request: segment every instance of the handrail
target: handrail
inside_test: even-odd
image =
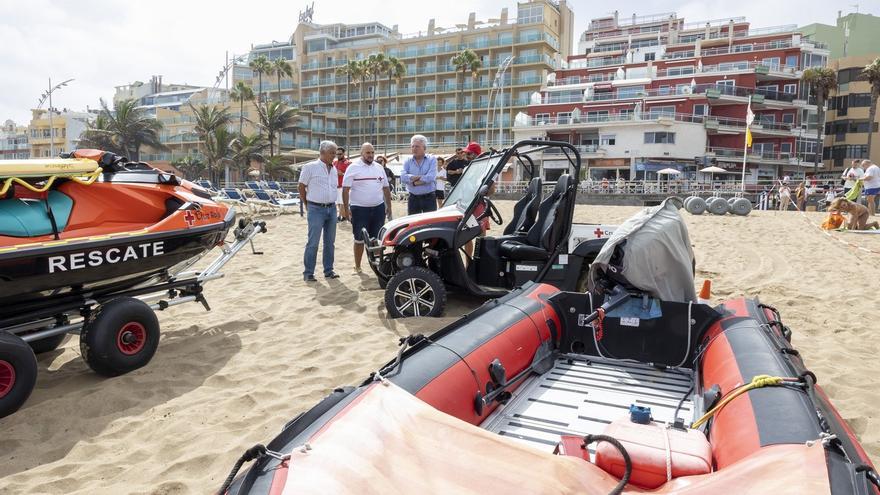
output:
[[[4,196],[13,184],[18,184],[33,192],[40,193],[48,191],[59,177],[69,178],[75,182],[85,185],[90,185],[96,181],[103,172],[103,168],[98,167],[93,171],[85,176],[57,174],[51,175],[41,188],[27,182],[18,177],[10,177],[5,180],[2,187],[0,187],[0,196]]]

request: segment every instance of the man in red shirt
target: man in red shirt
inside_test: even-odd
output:
[[[346,155],[346,150],[342,147],[338,147],[336,154],[336,159],[334,159],[333,165],[337,172],[338,178],[337,198],[336,202],[337,210],[337,221],[346,221],[342,195],[343,177],[351,162]]]

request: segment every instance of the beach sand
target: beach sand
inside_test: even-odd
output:
[[[307,285],[300,275],[305,223],[297,214],[268,219],[269,232],[256,238],[261,257],[244,250],[225,268],[226,278],[209,283],[205,293],[213,309],[210,313],[197,304],[180,305],[160,314],[163,335],[157,354],[147,367],[117,378],[103,379],[92,373],[80,358],[78,341],[71,336],[59,350],[40,356],[37,388],[21,411],[0,421],[0,493],[162,494],[213,493],[241,453],[253,444],[268,442],[286,422],[318,401],[336,386],[356,384],[394,356],[400,336],[437,330],[482,303],[463,296],[452,297],[445,317],[435,319],[389,320],[385,316],[381,290],[369,269],[359,276],[353,272],[351,228],[345,223],[337,230],[337,267],[342,279]],[[797,213],[755,212],[749,217],[692,216],[684,212],[697,258],[697,284],[707,277],[713,281],[713,304],[734,296],[760,296],[762,301],[778,308],[806,362],[874,460],[880,460],[880,386],[880,361],[876,360],[880,255],[859,251],[829,239]],[[639,208],[578,205],[576,222],[620,223]],[[880,252],[880,235],[837,234],[842,239]],[[507,219],[513,202],[498,202]],[[816,226],[824,215],[813,212],[808,219]],[[405,206],[397,202],[398,215]]]

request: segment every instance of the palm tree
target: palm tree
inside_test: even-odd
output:
[[[207,163],[207,168],[213,182],[216,178],[217,167],[221,165],[225,166],[228,174],[228,166],[231,162],[230,157],[230,146],[235,136],[225,125],[214,129],[206,138],[205,143],[205,151],[204,155]]]
[[[205,163],[197,156],[189,155],[182,158],[178,158],[170,163],[179,170],[184,173],[185,177],[191,179],[201,177],[203,176],[206,169]]]
[[[377,133],[371,133],[370,136],[375,136],[374,144],[378,141],[378,129],[376,123],[378,92],[378,78],[385,73],[387,59],[383,53],[377,53],[369,56],[365,63],[368,69],[368,72],[373,81],[373,101],[372,110],[370,113],[370,126],[375,127]],[[368,137],[367,139],[372,139]]]
[[[878,100],[880,97],[880,58],[876,58],[862,70],[861,74],[871,85],[871,99],[868,122],[869,121],[867,151],[867,156],[871,157],[871,148],[872,144],[873,128],[876,116]]]
[[[238,135],[229,146],[232,153],[231,159],[235,162],[240,173],[246,172],[252,162],[264,162],[265,158],[261,153],[267,146],[266,140],[260,134],[256,134],[248,135]]]
[[[254,97],[254,93],[252,87],[243,81],[238,81],[234,86],[230,95],[233,100],[237,100],[240,104],[239,129],[239,135],[243,134],[243,123],[244,121],[243,104],[245,100],[252,100]]]
[[[360,139],[357,141],[361,142],[366,139],[366,131],[363,129],[364,125],[364,103],[365,99],[364,90],[364,85],[371,75],[367,61],[368,60],[361,60],[356,62],[358,65],[358,69],[355,74],[356,77],[353,77],[353,81],[358,89],[359,104],[358,111],[359,122],[358,127],[364,139]]]
[[[299,115],[297,109],[288,107],[284,102],[275,101],[267,104],[265,108],[258,107],[260,119],[260,128],[266,131],[270,157],[274,156],[274,142],[277,134],[294,129],[297,123]]]
[[[249,62],[249,66],[258,77],[259,86],[258,91],[259,96],[258,101],[258,107],[263,101],[263,93],[262,78],[263,74],[269,74],[273,69],[271,63],[265,55],[259,55]]]
[[[147,114],[145,110],[139,108],[135,99],[128,99],[115,102],[113,112],[109,109],[105,101],[100,99],[101,113],[105,120],[102,124],[120,150],[132,160],[136,162],[139,158],[139,151],[142,146],[148,146],[158,150],[168,150],[160,141],[159,134],[163,127],[161,122]]]
[[[291,65],[284,59],[279,57],[271,63],[272,70],[277,77],[278,85],[278,100],[281,101],[281,81],[283,76],[293,77],[293,70]]]
[[[293,170],[290,166],[292,162],[290,157],[279,155],[271,157],[264,162],[263,169],[264,175],[271,180],[291,179],[293,176]]]
[[[467,72],[470,72],[472,78],[476,78],[482,65],[480,58],[471,49],[465,49],[457,54],[452,58],[451,62],[454,67],[456,72],[461,72],[462,78],[462,82],[459,86],[457,93],[463,95],[462,87],[464,78]],[[456,120],[457,124],[456,137],[456,142],[459,142],[459,130],[463,125],[457,121],[464,102],[457,103],[457,111]]]
[[[107,151],[120,155],[124,155],[128,153],[121,148],[110,128],[110,120],[104,113],[100,113],[94,120],[87,123],[86,129],[81,133],[80,138],[77,144],[78,148],[89,148]]]
[[[198,137],[200,142],[207,148],[214,145],[211,141],[217,131],[221,128],[225,130],[232,120],[228,107],[223,107],[212,105],[199,105],[197,108],[190,103],[189,106],[193,113],[195,124],[194,131]],[[224,175],[224,182],[228,183],[229,175],[229,171],[227,166]],[[213,171],[212,166],[219,163],[208,159],[208,163],[209,169]],[[217,177],[212,176],[211,181],[217,180]],[[204,155],[208,156],[207,151]]]
[[[390,105],[391,91],[391,85],[392,81],[399,84],[402,78],[406,76],[407,70],[406,65],[401,60],[396,57],[391,56],[386,59],[384,67],[384,72],[388,77],[388,93],[389,103]]]
[[[837,88],[837,83],[836,74],[832,69],[823,67],[813,67],[806,69],[803,73],[802,80],[810,87],[811,91],[816,97],[817,113],[816,148],[814,160],[814,173],[818,173],[818,168],[822,153],[822,144],[821,137],[824,129],[825,111],[825,103],[830,92]]]
[[[346,138],[345,145],[350,147],[351,143],[350,142],[350,90],[351,84],[359,79],[361,70],[361,67],[358,61],[350,60],[348,63],[336,69],[336,76],[345,76],[347,81],[346,86]]]

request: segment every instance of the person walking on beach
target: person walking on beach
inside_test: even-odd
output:
[[[806,202],[807,198],[807,194],[805,182],[800,182],[797,187],[795,192],[796,202],[796,206],[799,211],[805,211]]]
[[[842,212],[849,214],[849,220],[847,225],[847,229],[854,230],[880,229],[878,222],[868,222],[869,218],[868,209],[862,205],[848,200],[844,198],[837,198],[831,204],[829,210]]]
[[[319,241],[323,235],[323,268],[325,278],[334,279],[340,277],[333,271],[337,217],[336,204],[338,176],[332,162],[338,148],[333,141],[322,141],[319,146],[319,159],[304,165],[301,171],[298,187],[300,198],[307,208],[307,240],[303,260],[304,269],[303,277],[306,282],[316,282],[314,274]]]
[[[436,185],[435,187],[437,168],[435,156],[426,154],[428,139],[422,135],[414,135],[411,139],[411,146],[412,156],[406,160],[400,177],[402,182],[406,187],[409,194],[407,207],[409,215],[426,212],[435,211],[437,207],[436,198]]]
[[[865,169],[863,179],[863,183],[866,197],[867,209],[869,216],[875,215],[876,211],[876,200],[878,195],[880,195],[880,167],[868,160],[863,160],[862,165]]]
[[[789,186],[789,178],[787,175],[779,184],[779,206],[778,204],[779,211],[784,211],[788,209],[788,206],[791,201],[791,190]]]
[[[336,170],[338,179],[338,185],[336,202],[337,208],[337,221],[343,221],[344,219],[343,213],[342,188],[342,183],[344,175],[351,162],[346,155],[346,151],[344,147],[339,147],[336,152],[336,159],[334,160],[333,165]]]
[[[363,255],[365,242],[369,240],[364,237],[364,229],[370,238],[376,238],[386,218],[390,220],[391,206],[391,196],[387,176],[381,164],[374,162],[374,146],[369,143],[364,143],[361,148],[360,158],[349,166],[343,178],[343,190],[344,217],[351,221],[354,239],[354,250],[355,272],[361,272],[361,262]]]
[[[844,179],[844,188],[843,192],[845,196],[855,185],[856,181],[864,176],[864,171],[861,167],[859,160],[853,160],[850,167],[844,171],[841,177]]]
[[[447,179],[447,171],[445,167],[445,158],[441,157],[437,157],[436,191],[437,208],[439,209],[442,205],[445,198],[445,190]]]

